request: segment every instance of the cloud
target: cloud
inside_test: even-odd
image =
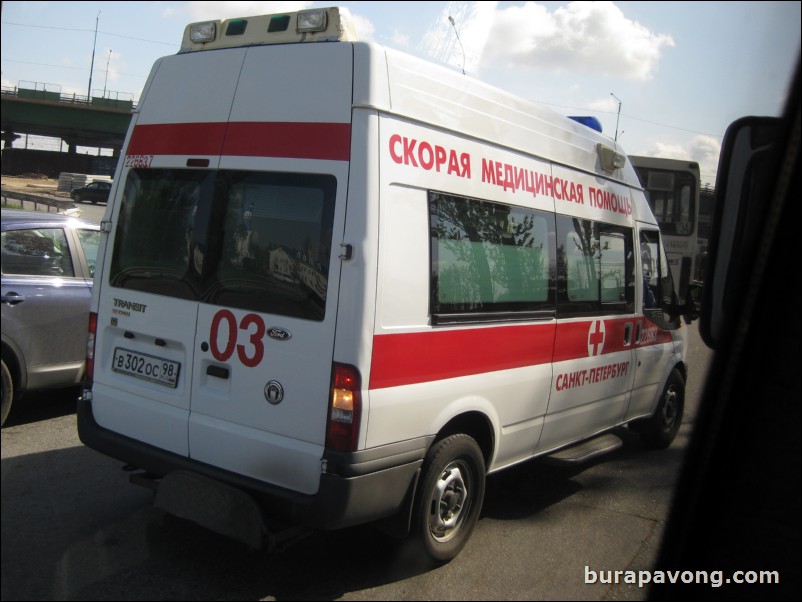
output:
[[[615,113],[618,111],[618,101],[611,96],[607,96],[599,99],[589,101],[587,104],[588,108],[598,112]]]
[[[638,80],[648,80],[653,76],[664,48],[675,46],[671,36],[652,32],[642,25],[627,18],[613,2],[597,2],[577,1],[558,8],[552,14],[544,5],[533,2],[498,10],[484,50],[483,61],[498,61],[518,67],[543,68],[609,75]]]
[[[375,26],[370,20],[360,15],[351,12],[351,18],[354,24],[359,39],[365,41],[372,40],[375,32]]]

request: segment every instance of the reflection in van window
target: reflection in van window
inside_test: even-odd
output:
[[[560,315],[592,315],[602,312],[630,313],[634,311],[635,269],[632,228],[564,216],[557,216],[557,254],[558,276],[558,311]]]
[[[548,214],[536,210],[429,192],[432,246],[432,290],[431,301],[433,314],[455,314],[554,310],[553,277],[554,258],[549,234],[553,232],[553,218]]]
[[[332,238],[333,204],[336,182],[332,176],[321,176],[232,172],[222,176],[220,188],[225,197],[222,250],[213,285],[205,301],[216,304],[321,321],[324,316]]]
[[[131,170],[125,184],[114,244],[110,281],[114,286],[188,299],[197,299],[204,254],[206,233],[204,228],[198,228],[199,222],[208,223],[208,218],[202,220],[197,213],[208,214],[213,187],[213,173],[206,171],[174,170],[142,170]],[[200,203],[202,196],[207,199],[204,205]]]
[[[231,307],[314,320],[323,320],[331,249],[336,179],[330,175],[198,170],[148,170],[131,170],[127,180],[115,240],[110,280],[114,286]]]

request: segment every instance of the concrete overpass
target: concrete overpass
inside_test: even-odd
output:
[[[69,145],[69,153],[75,153],[78,146],[96,147],[113,149],[115,156],[119,156],[135,105],[131,101],[94,97],[90,98],[76,95],[64,95],[58,92],[14,87],[2,89],[0,97],[0,110],[2,122],[2,138],[5,148],[10,148],[13,142],[23,134],[46,136],[60,138]]]

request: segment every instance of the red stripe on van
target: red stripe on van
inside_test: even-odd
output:
[[[561,362],[620,352],[650,345],[671,343],[673,336],[646,318],[629,318],[601,319],[545,325],[527,325],[382,335],[374,336],[370,389],[376,389],[420,383],[555,362]],[[642,323],[641,342],[635,342],[638,321]]]
[[[632,348],[635,335],[634,330],[636,322],[634,318],[626,318],[605,319],[576,322],[563,322],[558,324],[554,353],[554,362],[558,362],[623,351]],[[626,330],[627,325],[631,326],[628,334]]]
[[[161,124],[137,125],[134,129],[127,151],[127,155],[219,155],[223,146],[223,142],[227,123],[187,123],[185,124]]]
[[[136,125],[126,154],[131,155],[214,155],[314,159],[348,161],[350,154],[351,125],[347,123],[221,122],[215,123],[160,124]]]
[[[347,161],[350,156],[350,142],[351,128],[350,123],[311,123],[256,122],[252,123],[230,123],[222,155],[235,156],[251,156],[314,159]]]
[[[378,389],[517,368],[549,362],[552,355],[555,327],[554,323],[546,325],[531,325],[386,335],[374,336],[370,389]]]

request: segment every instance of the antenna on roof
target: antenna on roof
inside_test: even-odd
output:
[[[448,19],[452,26],[455,32],[458,41],[462,50],[463,56],[462,72],[465,76],[465,53],[464,48],[461,42],[453,17],[449,15]]]
[[[618,142],[617,141],[617,139],[619,135],[618,130],[622,101],[619,99],[611,92],[610,94],[618,103],[618,108],[616,126],[615,136],[614,141]]]

